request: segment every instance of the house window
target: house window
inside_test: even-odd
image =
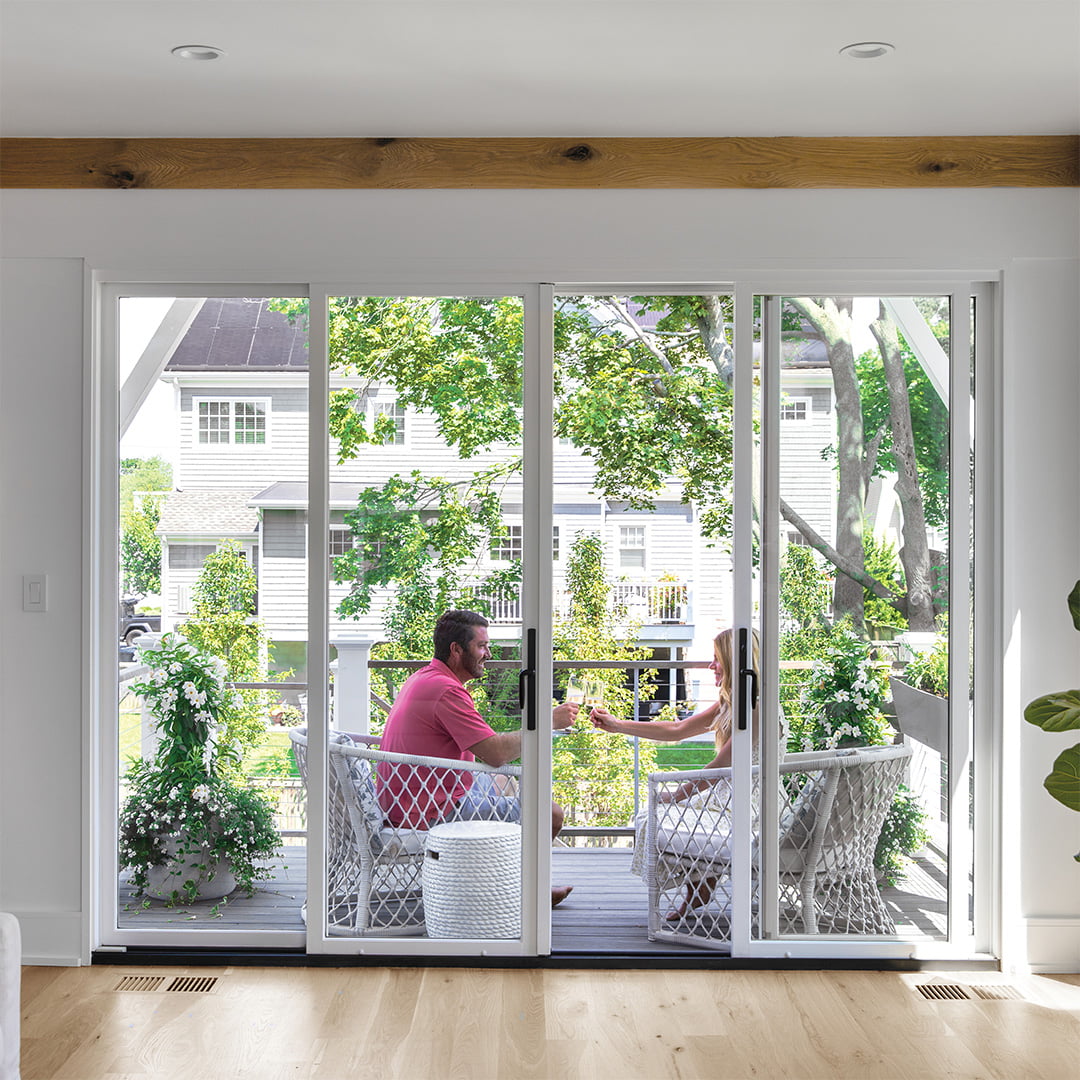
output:
[[[235,399],[197,400],[196,407],[198,422],[198,444],[203,445],[265,445],[267,440],[268,401],[259,399]]]
[[[560,543],[559,526],[554,524],[552,532],[552,557],[553,561],[558,561],[560,556]]]
[[[329,567],[331,577],[335,577],[335,562],[336,558],[345,554],[354,548],[354,538],[350,528],[346,526],[337,526],[331,525],[328,534],[328,545]]]
[[[621,568],[636,569],[645,569],[645,526],[619,526],[619,564]]]
[[[384,415],[394,423],[393,433],[385,435],[381,442],[385,445],[403,445],[405,441],[405,408],[396,402],[373,402],[373,421]]]
[[[178,570],[201,570],[206,560],[216,549],[216,545],[210,544],[170,543],[168,547],[168,563],[169,569]]]
[[[523,553],[523,525],[504,525],[502,533],[494,539],[490,550],[491,558],[497,561],[504,561],[521,560]]]
[[[788,544],[796,546],[802,546],[809,547],[810,545],[808,540],[804,537],[802,533],[797,531],[788,531],[787,534]]]
[[[805,421],[811,418],[811,400],[806,398],[789,399],[780,402],[780,419],[787,421]]]

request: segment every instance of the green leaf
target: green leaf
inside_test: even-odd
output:
[[[1068,597],[1068,604],[1072,617],[1075,629],[1080,630],[1080,580],[1078,580],[1070,593]]]
[[[1044,785],[1053,797],[1070,809],[1080,812],[1080,743],[1063,751],[1055,760],[1052,772],[1045,778]]]
[[[1057,732],[1080,728],[1080,690],[1067,690],[1048,694],[1034,700],[1025,709],[1024,716],[1027,721],[1049,732]]]

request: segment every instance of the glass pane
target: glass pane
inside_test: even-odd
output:
[[[331,661],[326,932],[330,935],[508,940],[521,938],[520,753],[518,687],[522,631],[521,585],[524,550],[522,475],[523,298],[519,297],[340,297],[330,297],[329,506],[331,572],[328,633]],[[476,614],[453,624],[437,646],[433,635],[440,616],[455,609]]]
[[[293,303],[253,297],[175,298],[129,297],[120,302],[118,337],[121,405],[118,548],[120,575],[118,766],[120,817],[119,928],[234,931],[257,937],[260,930],[303,931],[305,799],[286,728],[302,723],[306,694],[306,617],[302,527],[307,464],[307,334],[282,309]],[[288,488],[293,502],[271,494]]]
[[[938,940],[947,933],[949,507],[950,503],[948,385],[950,314],[948,297],[827,297],[785,297],[781,303],[779,439],[779,519],[771,524],[779,555],[781,700],[790,731],[787,760],[781,766],[779,934],[887,934]],[[813,844],[824,845],[810,880],[807,860]],[[804,886],[813,879],[813,905]]]
[[[553,859],[553,879],[575,886],[571,902],[553,913],[552,941],[555,951],[638,952],[710,935],[722,943],[730,940],[724,897],[708,895],[687,904],[692,882],[675,859],[666,865],[662,836],[679,834],[677,819],[686,806],[717,810],[723,794],[694,788],[726,739],[730,716],[710,666],[716,634],[731,625],[732,371],[734,341],[731,296],[595,295],[558,296],[555,313],[553,511],[559,546],[554,565],[554,702],[580,709],[572,726],[553,741],[554,800],[564,809],[565,823]],[[661,816],[651,850],[647,839],[650,775],[662,768],[680,778],[652,785],[655,794],[687,784],[682,798]],[[588,717],[594,701],[602,706],[596,726]],[[649,876],[657,887],[650,902]],[[592,912],[605,912],[599,926]]]

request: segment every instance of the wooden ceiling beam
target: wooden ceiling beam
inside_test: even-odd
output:
[[[774,138],[616,138],[582,139],[529,138],[425,139],[318,138],[306,139],[86,139],[0,138],[0,187],[46,189],[368,189],[867,188],[1052,187],[1080,185],[1080,135],[1057,136],[1017,136]]]

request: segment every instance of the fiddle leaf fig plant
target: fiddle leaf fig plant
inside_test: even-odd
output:
[[[1080,729],[1080,688],[1051,693],[1037,698],[1028,705],[1024,712],[1025,720],[1047,731],[1052,732]],[[1064,750],[1056,759],[1051,772],[1044,781],[1044,785],[1052,796],[1068,808],[1080,812],[1080,743]],[[1080,632],[1080,579],[1068,595],[1068,604],[1074,626]],[[1073,857],[1080,863],[1080,852]]]

